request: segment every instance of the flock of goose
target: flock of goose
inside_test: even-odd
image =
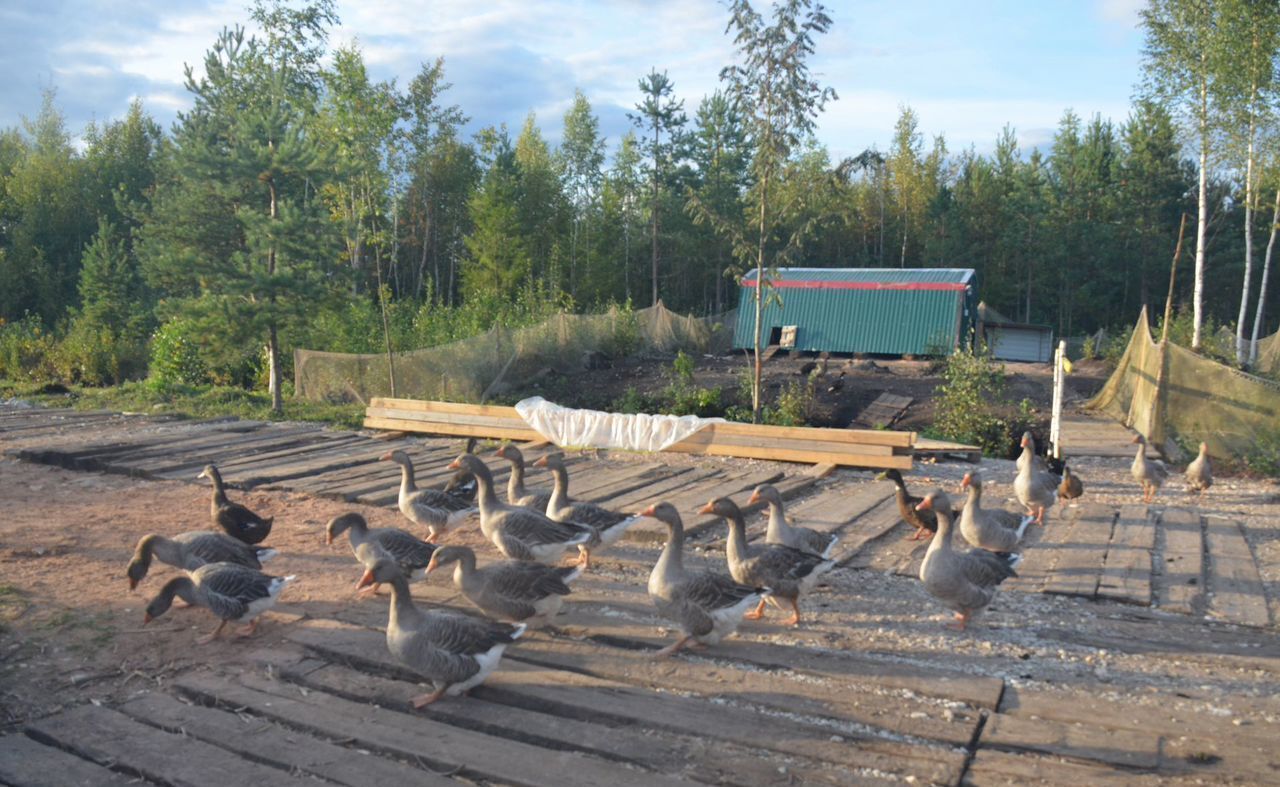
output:
[[[649,576],[647,590],[659,614],[679,626],[681,636],[657,655],[713,645],[737,630],[743,620],[762,618],[768,604],[791,611],[790,625],[801,623],[800,601],[836,563],[829,557],[838,537],[793,524],[786,515],[780,493],[769,484],[756,488],[747,503],[766,502],[770,513],[764,540],[748,541],[743,510],[729,497],[714,498],[696,512],[715,515],[728,523],[727,572],[685,569],[683,558],[684,530],[680,513],[669,503],[659,501],[632,515],[569,497],[569,475],[560,453],[545,454],[533,466],[548,468],[555,482],[550,493],[526,490],[524,458],[517,447],[506,443],[493,455],[512,464],[505,502],[499,499],[489,466],[473,452],[474,442],[448,466],[455,473],[443,490],[417,489],[411,457],[399,450],[382,456],[402,468],[398,507],[407,519],[427,530],[425,541],[401,528],[373,528],[354,511],[334,518],[325,526],[327,544],[345,534],[363,571],[356,586],[359,594],[375,594],[383,583],[392,589],[386,638],[390,654],[433,684],[433,692],[411,698],[415,708],[476,687],[497,665],[506,647],[523,635],[527,627],[545,624],[557,615],[575,580],[590,567],[592,556],[614,545],[627,529],[647,516],[665,524],[669,537]],[[1061,478],[1050,471],[1027,433],[1012,486],[1025,514],[982,507],[983,478],[979,472],[966,473],[960,487],[967,500],[957,509],[941,487],[922,497],[911,496],[899,471],[889,470],[878,477],[894,481],[900,517],[916,529],[913,540],[931,534],[919,576],[926,591],[955,614],[959,630],[992,601],[998,585],[1015,574],[1020,557],[1016,550],[1031,522],[1039,523],[1058,500],[1080,497],[1084,485],[1065,468]],[[268,576],[260,568],[276,551],[260,544],[269,537],[273,522],[228,499],[218,470],[210,464],[199,475],[213,482],[212,519],[218,530],[143,536],[126,571],[132,590],[145,578],[153,558],[187,572],[167,582],[146,607],[146,623],[165,613],[176,600],[210,609],[220,620],[218,628],[198,642],[212,641],[231,622],[247,624],[240,636],[252,635],[262,612],[270,608],[295,576]],[[455,586],[486,618],[417,607],[408,583],[450,565]],[[471,547],[436,543],[478,511],[482,534],[507,559],[479,565]],[[1147,459],[1140,445],[1132,470],[1147,498],[1169,474],[1162,464]],[[1188,471],[1188,486],[1202,494],[1213,479],[1203,450]],[[571,549],[580,555],[571,565],[557,565]],[[970,547],[952,544],[955,530]]]

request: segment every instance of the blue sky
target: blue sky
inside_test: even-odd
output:
[[[874,145],[886,149],[901,106],[915,108],[925,137],[943,133],[952,153],[972,145],[985,153],[1005,123],[1013,124],[1024,147],[1046,145],[1064,109],[1123,120],[1139,75],[1141,36],[1135,25],[1142,0],[1000,0],[961,2],[938,0],[838,0],[827,4],[835,26],[819,40],[812,68],[840,95],[819,120],[818,136],[838,159]],[[330,43],[358,42],[375,79],[395,79],[403,87],[424,63],[443,55],[453,89],[446,95],[472,117],[471,129],[504,122],[516,132],[530,110],[553,143],[576,87],[588,96],[612,145],[629,126],[626,114],[638,100],[637,80],[654,67],[668,72],[691,117],[700,99],[717,88],[718,72],[733,56],[724,4],[711,0],[456,0],[379,2],[338,0],[341,22]],[[246,0],[136,0],[126,5],[110,0],[7,0],[0,9],[0,127],[14,126],[38,112],[42,88],[53,86],[70,130],[78,135],[88,121],[120,118],[135,95],[167,127],[189,100],[182,86],[184,63],[199,64],[222,26],[247,22]]]

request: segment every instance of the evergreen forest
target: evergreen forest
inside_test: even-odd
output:
[[[603,138],[589,95],[572,95],[559,144],[551,145],[532,112],[519,128],[492,127],[470,134],[468,108],[451,102],[449,63],[438,57],[394,81],[373,81],[359,45],[329,46],[337,14],[332,0],[257,0],[248,12],[256,35],[233,20],[185,74],[190,106],[165,130],[139,101],[120,119],[69,130],[51,88],[38,114],[0,132],[0,377],[105,386],[129,379],[236,385],[287,396],[291,352],[298,347],[351,353],[412,349],[473,335],[495,324],[523,325],[564,310],[587,312],[661,302],[676,311],[706,316],[738,305],[737,276],[756,266],[975,268],[983,301],[1015,320],[1051,325],[1060,336],[1127,331],[1144,305],[1162,313],[1181,224],[1186,221],[1172,302],[1194,320],[1194,347],[1224,327],[1243,340],[1275,332],[1280,289],[1271,259],[1280,190],[1279,6],[1250,0],[1151,0],[1143,12],[1144,72],[1126,117],[1087,116],[1065,106],[1050,144],[1027,150],[1007,125],[987,151],[949,148],[945,129],[923,128],[911,106],[902,106],[888,146],[838,160],[814,138],[824,104],[841,99],[802,65],[835,20],[820,5],[796,1],[759,9],[744,0],[728,4],[726,22],[742,60],[725,65],[719,92],[688,96],[660,69],[636,76],[631,132],[619,139]],[[799,55],[786,110],[763,115],[754,96],[774,61],[787,12]],[[1247,342],[1240,342],[1228,359],[1247,366]]]

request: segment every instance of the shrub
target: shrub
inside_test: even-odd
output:
[[[55,379],[57,375],[52,360],[56,344],[55,337],[43,328],[38,318],[29,316],[11,323],[5,323],[0,319],[0,377],[15,380],[46,381]]]
[[[161,325],[153,335],[151,344],[150,379],[159,387],[178,385],[201,385],[210,382],[209,370],[202,356],[196,339],[198,331],[194,323],[181,317],[175,317]]]
[[[1280,429],[1272,429],[1257,433],[1252,444],[1249,449],[1241,458],[1241,463],[1249,472],[1270,477],[1280,477]]]
[[[1023,400],[1018,416],[1012,419],[1002,418],[1001,411],[1009,407],[1005,394],[1005,377],[1003,365],[996,363],[985,349],[981,348],[976,353],[967,349],[956,352],[948,358],[943,374],[945,381],[939,388],[934,427],[938,433],[949,439],[979,445],[987,455],[1005,456],[1010,451],[1014,436],[1020,434],[1031,421],[1030,402]]]
[[[117,335],[111,329],[95,325],[82,318],[76,318],[54,352],[53,363],[59,374],[64,380],[91,386],[103,386],[117,384],[127,379],[137,379],[145,376],[147,369],[147,349],[144,342],[130,337]]]

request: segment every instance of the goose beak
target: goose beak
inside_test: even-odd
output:
[[[924,499],[916,506],[916,510],[933,510],[933,499],[931,496]]]
[[[447,467],[447,469],[457,470],[461,468],[460,458],[459,458],[452,461]]]
[[[129,585],[130,591],[136,590],[138,584],[137,580],[130,577],[129,580]]]
[[[204,471],[202,471],[195,477],[197,480],[202,479],[207,477],[207,473]]]
[[[547,456],[545,455],[538,458],[533,464],[534,467],[547,467]]]
[[[761,498],[758,492],[754,491],[753,492],[748,501],[748,505],[752,505],[760,501]]]
[[[962,481],[961,485],[961,489],[966,489],[970,486],[972,482],[972,478],[971,474],[966,473]]]
[[[707,501],[709,502],[699,509],[697,513],[702,514],[715,514],[714,505],[714,501]]]
[[[333,541],[333,537],[331,533],[326,533],[325,540],[325,545],[332,545]]]
[[[144,625],[149,624],[154,619],[152,615],[148,612],[144,612]]]
[[[371,570],[366,570],[356,585],[357,589],[361,589],[375,584],[375,579]]]
[[[388,452],[383,454],[380,458],[380,460],[385,461],[389,461],[393,459],[392,452]]]
[[[638,512],[634,515],[644,517],[655,517],[656,508],[656,504],[652,504],[647,507],[641,511]]]
[[[425,574],[429,575],[438,568],[438,560],[433,556],[429,562],[425,570]]]

